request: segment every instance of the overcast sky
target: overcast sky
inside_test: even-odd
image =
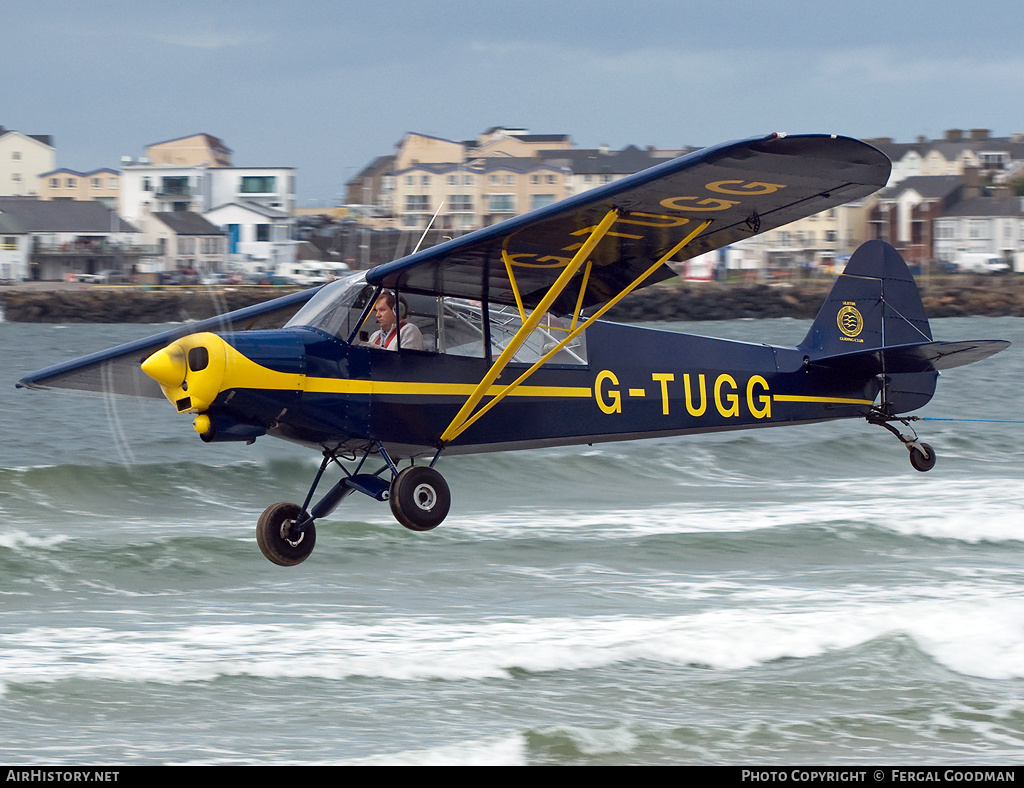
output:
[[[820,132],[911,141],[919,135],[938,137],[948,128],[989,128],[998,137],[1024,131],[1021,97],[1024,93],[1024,3],[877,0],[768,2],[747,0],[629,2],[602,0],[507,0],[503,3],[415,0],[265,2],[258,0],[105,1],[0,0],[0,126],[30,134],[51,134],[57,148],[57,166],[83,170],[118,166],[122,155],[142,155],[149,144],[201,132],[217,135],[231,148],[236,166],[295,166],[300,205],[335,201],[349,178],[377,155],[387,154],[408,130],[461,141],[495,125],[524,127],[535,133],[568,133],[579,147],[645,145],[667,148],[710,144],[772,131]]]

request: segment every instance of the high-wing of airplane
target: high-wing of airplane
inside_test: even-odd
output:
[[[270,561],[291,566],[306,559],[315,545],[315,520],[326,517],[353,491],[388,502],[397,520],[413,531],[439,526],[450,510],[450,490],[435,466],[443,455],[567,445],[859,418],[888,428],[909,450],[912,466],[925,472],[935,465],[935,451],[911,430],[909,413],[931,400],[939,371],[985,358],[1009,345],[999,340],[935,342],[911,273],[895,248],[870,240],[854,253],[802,342],[792,348],[737,342],[604,322],[600,316],[634,290],[673,275],[668,265],[865,196],[886,184],[891,164],[881,152],[857,140],[832,135],[770,135],[711,147],[328,285],[182,327],[27,375],[18,386],[167,398],[178,412],[190,414],[201,440],[251,442],[267,434],[319,450],[323,462],[302,504],[276,503],[266,508],[257,525],[257,543]],[[331,465],[341,478],[313,504],[317,488]],[[260,327],[290,314],[283,328]]]

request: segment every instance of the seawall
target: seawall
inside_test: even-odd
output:
[[[0,290],[0,302],[5,320],[9,322],[52,323],[161,323],[204,319],[272,299],[296,291],[294,287],[261,286],[220,288],[192,287],[145,288],[78,286],[43,288],[15,286]]]
[[[823,278],[782,284],[743,284],[708,282],[690,283],[675,281],[643,289],[632,294],[605,315],[609,318],[621,321],[682,321],[788,317],[806,319],[814,319],[832,285],[832,279]],[[945,276],[928,282],[917,281],[928,317],[975,316],[1024,316],[1024,277]]]
[[[61,323],[157,323],[202,319],[294,292],[295,288],[264,286],[254,287],[145,289],[124,287],[58,287],[47,289],[16,286],[0,289],[0,305],[8,322]],[[679,321],[783,317],[813,319],[832,283],[825,278],[781,284],[751,284],[672,281],[636,291],[607,313],[607,318],[622,321]],[[931,317],[966,316],[1024,316],[1024,276],[968,276],[960,275],[919,282],[927,314]]]

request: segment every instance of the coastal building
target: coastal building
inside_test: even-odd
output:
[[[75,200],[84,201],[97,200],[111,210],[116,210],[118,201],[120,178],[120,174],[117,170],[106,168],[83,172],[65,168],[59,168],[39,174],[36,192],[41,200]]]
[[[870,238],[886,241],[897,248],[909,263],[925,263],[936,259],[935,236],[935,221],[962,197],[965,186],[965,178],[959,175],[923,175],[908,177],[876,194],[869,216]],[[966,172],[977,188],[978,170],[969,168]]]
[[[104,271],[114,271],[127,275],[140,270],[141,261],[153,252],[141,245],[138,230],[97,201],[45,201],[33,198],[0,198],[0,236],[3,255],[0,260],[2,278],[12,280],[57,280],[80,275],[94,275]]]
[[[130,222],[138,221],[147,214],[190,212],[201,215],[221,228],[228,240],[227,262],[254,270],[272,268],[281,262],[293,262],[296,244],[293,212],[296,200],[294,167],[249,167],[131,163],[123,166],[121,179],[120,212]]]
[[[28,276],[28,262],[31,250],[32,238],[23,225],[12,216],[0,212],[0,281],[5,283],[26,280]]]
[[[378,157],[346,185],[349,204],[374,206],[390,222],[375,222],[376,226],[413,230],[426,228],[433,219],[433,227],[456,234],[488,226],[510,217],[539,208],[601,184],[608,183],[681,154],[682,150],[660,151],[629,146],[621,151],[576,149],[570,137],[564,134],[532,134],[522,128],[492,127],[471,141],[455,141],[418,133],[408,133],[396,146],[396,154]]]
[[[154,262],[159,262],[154,271],[186,271],[208,272],[224,270],[227,252],[227,240],[224,231],[199,214],[191,212],[160,212],[147,214],[138,223],[143,245],[152,248]]]
[[[989,129],[977,128],[966,131],[959,129],[948,129],[941,139],[929,139],[921,135],[912,143],[897,143],[887,137],[864,140],[884,152],[894,164],[888,185],[892,186],[912,177],[962,175],[969,169],[978,170],[982,181],[998,183],[1024,165],[1024,134],[1017,134],[1007,137],[993,137]]]
[[[347,204],[352,205],[377,207],[391,204],[391,192],[393,188],[393,176],[389,174],[394,170],[395,155],[384,155],[376,158],[360,171],[347,185]]]
[[[619,151],[614,151],[605,146],[595,149],[582,149],[560,154],[545,154],[545,160],[561,166],[568,175],[567,194],[577,194],[598,186],[614,182],[624,177],[651,167],[696,149],[659,150],[652,147],[641,149],[634,145],[629,145]]]
[[[461,233],[488,226],[521,213],[546,205],[568,196],[566,173],[535,158],[479,157],[465,163],[417,164],[395,173],[392,194],[392,209],[399,229],[421,229],[427,227],[435,213],[439,213],[434,227]]]
[[[240,200],[291,214],[296,203],[294,168],[280,167],[219,167],[159,165],[132,163],[122,167],[121,183],[120,214],[130,221],[139,218],[148,210],[152,212],[193,211],[202,213],[229,202]]]
[[[402,229],[424,229],[437,213],[434,227],[457,234],[480,228],[568,196],[566,175],[560,166],[543,161],[544,151],[569,151],[573,145],[567,135],[537,135],[518,128],[494,127],[485,131],[476,140],[459,142],[411,132],[396,145],[396,153],[388,160],[379,159],[371,172],[364,170],[349,187],[349,196],[355,196],[353,186],[361,190],[360,197],[377,195],[376,204],[382,213],[394,217],[392,226]],[[380,185],[371,186],[367,195],[368,180]]]
[[[973,193],[948,208],[935,222],[935,259],[943,263],[956,265],[966,270],[990,270],[992,266],[1004,264],[1019,272],[1024,272],[1024,212],[1021,199],[1005,187],[997,187],[986,193]]]
[[[225,233],[227,261],[253,272],[260,270],[272,273],[280,265],[294,263],[299,243],[294,236],[295,217],[285,211],[248,200],[236,200],[221,205],[204,213],[203,217]]]
[[[28,135],[0,126],[0,196],[36,196],[38,192],[38,174],[51,171],[55,168],[56,153],[50,135]]]
[[[146,157],[152,166],[219,167],[231,167],[231,151],[222,140],[212,135],[201,133],[150,144],[146,148]]]
[[[910,264],[932,263],[967,268],[983,260],[1011,265],[1017,270],[1024,270],[1024,215],[1020,199],[1005,185],[985,185],[994,179],[994,169],[966,166],[961,174],[910,176],[878,193],[869,214],[869,237],[886,241],[896,247]]]

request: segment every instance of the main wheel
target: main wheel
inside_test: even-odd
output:
[[[921,443],[916,446],[910,446],[910,462],[915,469],[921,472],[925,472],[930,470],[935,466],[936,460],[936,455],[932,447],[926,443]]]
[[[294,566],[305,560],[314,549],[316,536],[314,524],[310,523],[294,542],[289,535],[289,529],[301,513],[301,507],[292,503],[276,503],[266,509],[260,517],[256,529],[257,544],[264,556],[273,563],[283,566]]]
[[[389,502],[395,518],[406,528],[419,532],[433,529],[445,519],[450,507],[450,491],[444,479],[437,471],[427,466],[410,466],[399,473],[391,483]]]

